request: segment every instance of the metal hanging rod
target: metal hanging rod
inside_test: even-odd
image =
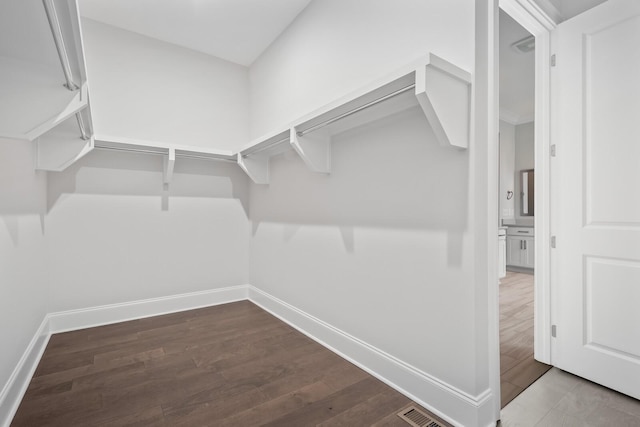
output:
[[[62,31],[55,7],[52,0],[43,0],[43,4],[48,21],[52,34],[63,72],[66,82],[64,86],[71,91],[75,91],[80,88],[74,83],[71,67],[63,37]],[[81,138],[89,141],[90,137],[81,112],[77,112],[75,115],[81,134]]]
[[[330,119],[324,121],[304,130],[296,132],[298,136],[303,136],[308,133],[333,123],[370,107],[386,100],[394,97],[415,88],[415,83],[414,83],[400,89],[396,91],[376,99],[365,104],[359,107],[353,109]]]
[[[149,154],[166,156],[168,152],[159,151],[152,149],[125,147],[108,146],[100,145],[97,142],[94,146],[95,149],[108,150]],[[190,154],[176,153],[176,157],[189,158],[204,159],[206,160],[221,161],[237,163],[235,159],[230,159],[213,157],[201,155],[194,154]]]
[[[232,159],[215,157],[202,155],[194,154],[176,153],[176,157],[187,158],[202,159],[207,160],[220,161],[231,162],[235,163],[238,161],[234,158]]]
[[[94,145],[94,149],[111,150],[116,151],[131,152],[149,154],[162,155],[166,155],[169,153],[161,151],[157,151],[150,149],[123,147],[108,146],[100,145],[97,141]]]
[[[242,155],[243,159],[251,155],[259,153],[279,144],[290,141],[290,137],[288,135],[287,137],[277,141],[266,144],[254,150],[249,149],[246,153]]]
[[[79,90],[79,88],[74,82],[69,59],[67,53],[59,20],[52,0],[43,0],[43,4],[50,27],[61,64],[63,72],[66,82],[65,87],[71,91]]]
[[[75,115],[81,134],[81,138],[84,140],[88,140],[90,139],[90,135],[88,134],[87,129],[85,125],[83,117],[81,112],[77,112]]]

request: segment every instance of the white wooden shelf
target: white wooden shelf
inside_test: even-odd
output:
[[[237,154],[231,151],[218,150],[202,147],[149,141],[120,137],[101,135],[95,135],[94,149],[98,149],[151,154],[164,156],[164,183],[169,184],[172,178],[174,166],[177,158],[194,158],[208,160],[232,162],[236,163]]]
[[[24,0],[0,3],[0,38],[11,41],[0,46],[0,69],[2,73],[0,80],[0,137],[35,141],[36,151],[36,170],[62,171],[93,149],[92,124],[86,70],[77,4],[75,0]]]
[[[256,140],[251,143],[246,147],[240,150],[237,155],[237,161],[239,165],[255,183],[262,184],[269,184],[269,160],[271,156],[278,154],[291,149],[291,130],[288,128],[281,132],[263,137]]]
[[[468,148],[470,131],[471,77],[470,73],[433,54],[429,55],[397,71],[294,121],[288,128],[255,141],[242,149],[238,155],[238,163],[255,183],[269,184],[269,157],[287,148],[287,141],[301,157],[310,170],[321,173],[331,173],[331,136],[371,121],[420,105],[436,136],[441,145],[461,149]]]
[[[25,0],[0,3],[0,36],[9,40],[25,38],[24,46],[18,49],[6,44],[0,47],[0,69],[4,75],[0,79],[0,137],[35,140],[37,149],[36,168],[49,171],[61,171],[94,149],[104,149],[164,155],[164,183],[171,182],[176,161],[183,157],[236,162],[256,184],[269,184],[269,157],[293,148],[311,171],[331,174],[332,135],[419,105],[422,109],[441,145],[464,149],[469,144],[471,81],[470,74],[438,56],[431,54],[293,121],[270,135],[255,140],[237,152],[225,151],[208,148],[144,141],[123,137],[103,135],[94,136],[79,16],[75,0]]]
[[[174,150],[177,157],[186,157],[206,159],[210,160],[229,161],[235,162],[236,156],[233,151],[218,150],[204,147],[166,143],[153,141],[140,140],[136,139],[95,134],[96,148],[117,150],[122,151],[138,152],[163,155],[168,154],[170,150]]]
[[[88,106],[88,93],[78,14],[75,0],[48,0],[44,2],[36,0],[22,0],[24,1],[2,2],[0,6],[0,14],[4,16],[0,22],[0,39],[11,40],[13,44],[5,43],[0,50],[0,68],[2,75],[0,79],[0,137],[3,137],[33,141]],[[75,83],[71,89],[66,87],[66,79],[52,34],[54,29],[63,41],[63,45],[68,73]],[[51,25],[44,4],[53,5],[55,25]]]
[[[44,65],[0,56],[0,67],[2,74],[0,81],[0,137],[19,139],[23,139],[31,141],[43,134],[87,106],[87,88],[85,84],[81,90],[69,91],[63,85],[64,80],[60,71]]]
[[[91,134],[91,130],[87,128],[87,135],[83,138],[82,132],[79,130],[78,117],[74,114],[64,120],[59,124],[45,133],[39,136],[35,141],[36,147],[36,169],[39,170],[58,172],[62,171],[83,157],[94,149],[94,140]],[[81,117],[82,122],[86,124],[91,123],[90,111],[88,107],[78,113]]]

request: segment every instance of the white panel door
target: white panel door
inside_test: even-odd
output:
[[[557,336],[553,343],[553,365],[636,398],[640,398],[640,0],[610,0],[562,24],[552,34],[558,63],[552,70],[552,138],[557,147],[557,157],[552,160],[552,186],[556,192],[552,230],[557,236],[557,248],[552,251],[553,285],[557,296],[554,312]]]

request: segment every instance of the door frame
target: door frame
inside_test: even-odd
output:
[[[488,138],[489,152],[480,152],[480,163],[489,167],[485,177],[489,179],[487,217],[479,220],[485,220],[488,232],[479,247],[481,251],[487,251],[489,264],[484,268],[478,268],[478,274],[487,273],[487,301],[479,303],[480,313],[479,320],[488,326],[488,345],[487,360],[479,356],[478,362],[487,361],[488,387],[492,403],[484,409],[479,407],[481,418],[491,417],[494,422],[500,419],[501,406],[500,391],[500,375],[499,306],[498,302],[499,284],[497,271],[498,249],[497,222],[498,216],[498,152],[497,147],[499,118],[498,113],[498,70],[497,54],[499,45],[499,9],[503,10],[535,37],[535,107],[534,111],[535,183],[536,188],[535,203],[538,214],[534,218],[536,252],[534,294],[534,357],[541,362],[552,364],[552,346],[551,327],[552,321],[551,244],[551,192],[550,165],[551,89],[550,85],[551,69],[551,33],[560,21],[560,15],[554,13],[554,18],[540,8],[534,0],[492,0],[488,2],[476,0],[475,60],[474,83],[478,87],[483,88],[480,83],[487,84],[486,91],[475,90],[475,115],[477,121],[474,126],[478,139]]]
[[[536,213],[534,217],[535,237],[534,345],[534,357],[541,362],[552,365],[551,338],[552,313],[551,250],[551,226],[552,222],[550,205],[551,197],[551,154],[550,150],[551,94],[550,80],[551,58],[551,32],[559,23],[547,14],[532,0],[499,0],[499,7],[535,37],[535,111],[534,115],[535,179],[535,199]]]

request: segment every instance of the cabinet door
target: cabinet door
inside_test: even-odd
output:
[[[523,266],[522,259],[523,246],[522,242],[522,238],[515,236],[507,236],[506,240],[507,244],[507,265],[514,266]]]
[[[522,262],[524,267],[530,268],[534,268],[535,264],[535,239],[532,237],[523,238],[524,244],[524,249],[522,253]]]
[[[498,267],[499,279],[506,277],[506,265],[507,261],[506,248],[506,238],[502,236],[499,240],[499,263]]]

